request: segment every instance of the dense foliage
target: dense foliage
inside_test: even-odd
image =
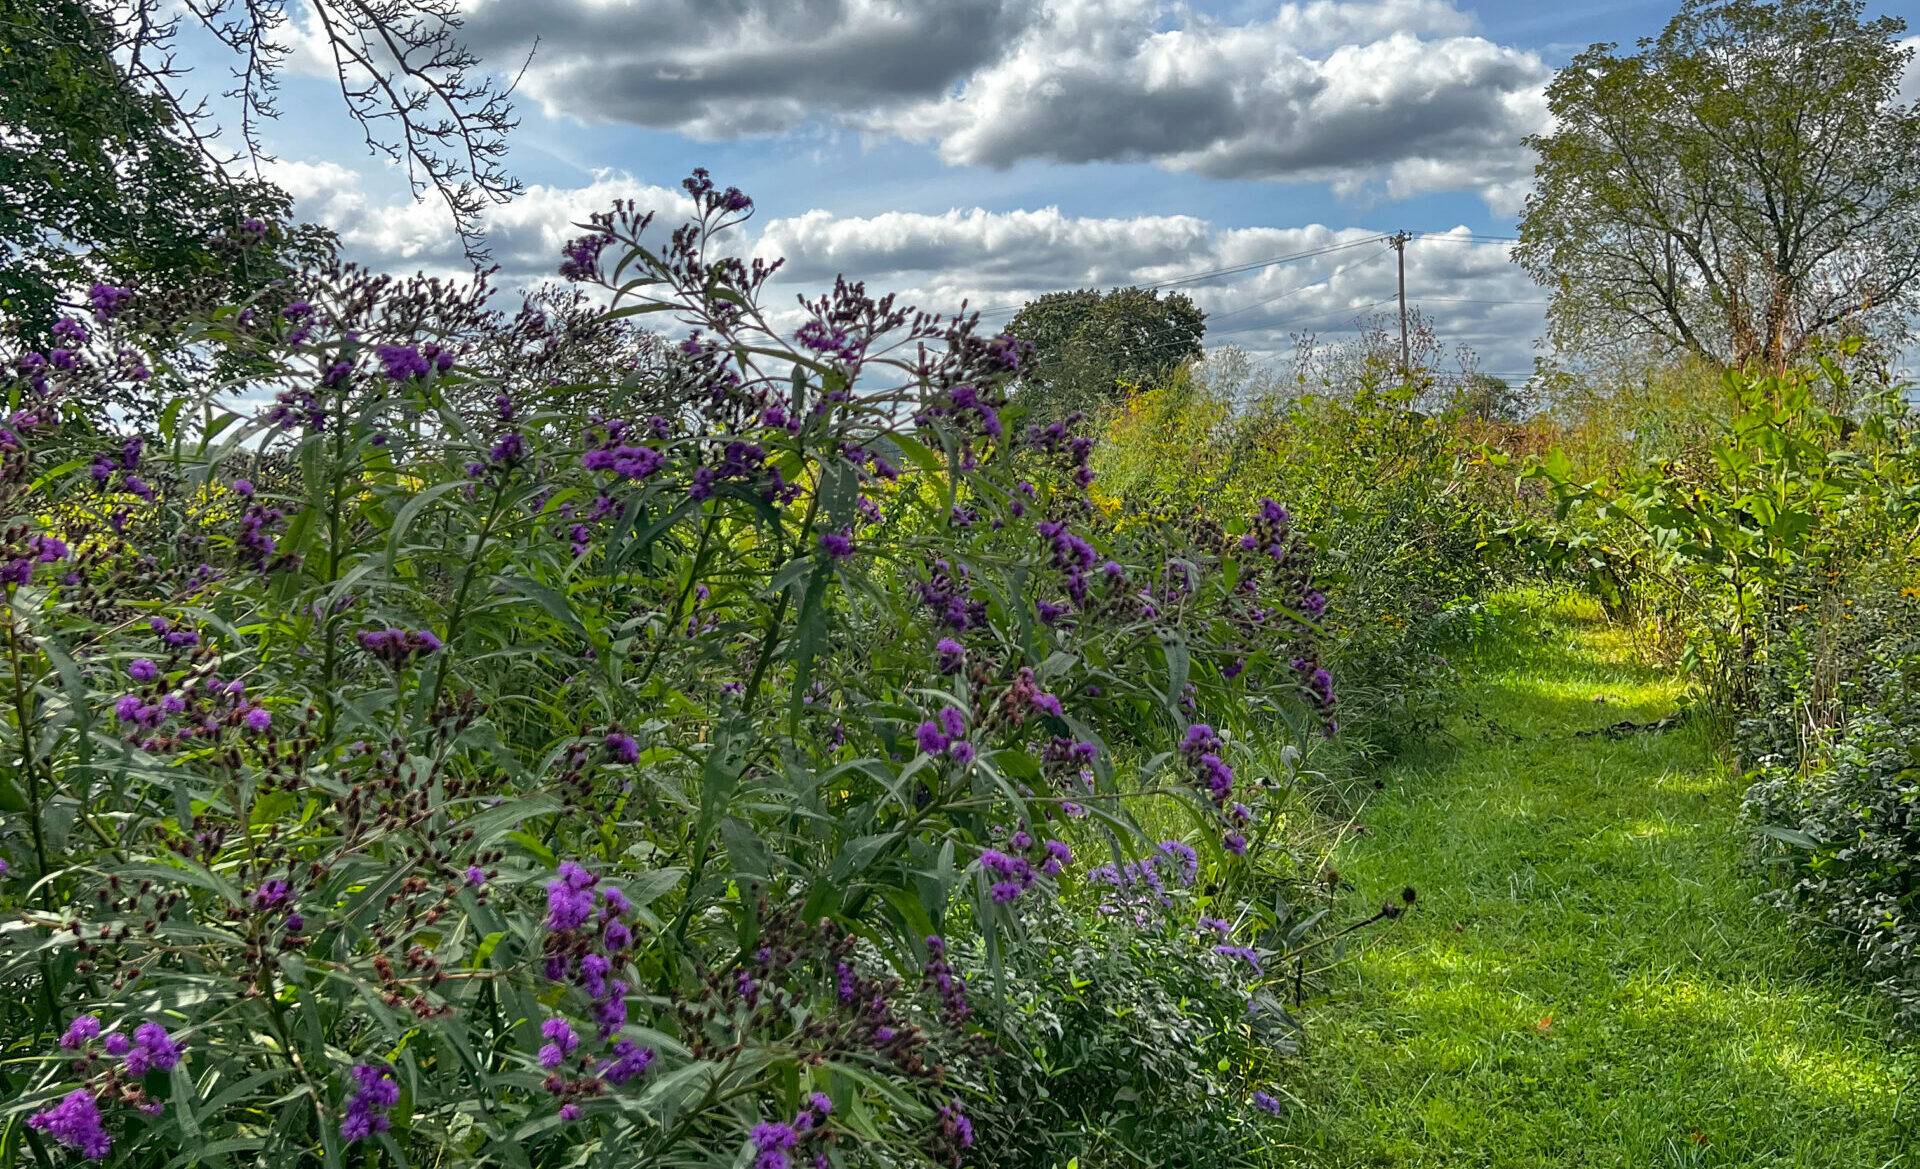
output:
[[[1117,516],[1120,528],[1186,516],[1228,517],[1243,511],[1263,496],[1285,497],[1317,548],[1319,569],[1330,599],[1323,621],[1331,667],[1342,680],[1342,728],[1353,747],[1392,750],[1436,733],[1452,693],[1453,670],[1447,659],[1471,628],[1475,601],[1500,575],[1504,566],[1482,546],[1513,518],[1511,477],[1490,466],[1480,454],[1480,442],[1496,434],[1456,407],[1427,414],[1413,407],[1422,385],[1383,386],[1377,370],[1355,383],[1321,386],[1318,393],[1298,394],[1289,386],[1259,386],[1251,396],[1203,369],[1178,373],[1154,389],[1134,395],[1108,422],[1094,498]]]
[[[1008,333],[1033,346],[1033,360],[1019,373],[1013,396],[1036,422],[1050,423],[1075,413],[1096,416],[1123,399],[1126,386],[1149,384],[1201,355],[1205,316],[1187,295],[1130,287],[1101,292],[1091,289],[1046,294],[1023,306],[1008,324]]]
[[[62,318],[50,346],[13,354],[0,495],[5,502],[0,818],[0,1035],[6,1036],[0,1160],[422,1162],[479,1165],[957,1162],[977,1139],[1020,1143],[1034,1165],[1053,1155],[1018,1119],[1032,1101],[1010,1090],[1073,1060],[1086,1076],[1121,1075],[1144,1039],[1098,1022],[1118,994],[1185,1004],[1159,1116],[1256,1140],[1283,1011],[1263,987],[1312,936],[1277,897],[1298,748],[1333,727],[1335,689],[1320,653],[1319,554],[1284,506],[1253,495],[1203,515],[1110,517],[1094,496],[1096,444],[1062,423],[1024,427],[1001,389],[1027,358],[1021,345],[839,285],[787,336],[758,307],[768,268],[717,254],[712,241],[752,206],[698,174],[686,184],[702,215],[656,244],[647,217],[620,208],[568,246],[563,272],[613,295],[609,320],[670,319],[683,339],[658,358],[575,387],[570,417],[550,383],[465,365],[471,294],[436,283],[348,275],[274,286],[205,324],[203,339],[250,355],[245,380],[165,401],[150,433],[108,433],[80,404],[139,375],[119,323],[138,295],[97,284],[90,318]]]
[[[1747,804],[1759,855],[1775,877],[1773,900],[1819,924],[1901,1003],[1910,1022],[1920,998],[1920,963],[1916,963],[1920,838],[1913,829],[1920,788],[1913,750],[1920,741],[1920,709],[1912,698],[1920,592],[1920,431],[1899,393],[1875,397],[1851,382],[1840,361],[1827,360],[1776,375],[1729,372],[1722,378],[1724,414],[1686,426],[1650,460],[1616,452],[1600,475],[1559,448],[1529,462],[1526,474],[1545,488],[1555,519],[1523,527],[1524,542],[1552,565],[1581,577],[1622,616],[1645,621],[1659,642],[1673,646],[1699,688],[1700,706],[1752,774]],[[1830,407],[1857,402],[1851,415]]]

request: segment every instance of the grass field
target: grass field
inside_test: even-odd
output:
[[[1615,739],[1575,735],[1627,719],[1646,722],[1674,711],[1679,691],[1663,673],[1639,665],[1627,639],[1578,606],[1511,600],[1508,609],[1526,609],[1468,665],[1468,688],[1453,744],[1387,768],[1384,788],[1361,817],[1367,831],[1338,852],[1335,867],[1360,893],[1378,900],[1413,884],[1421,901],[1394,930],[1331,975],[1332,1001],[1308,1012],[1308,1050],[1296,1074],[1285,1138],[1296,1163],[1328,1169],[1367,1166],[1500,1167],[1920,1167],[1920,1053],[1887,1043],[1888,1013],[1778,912],[1755,904],[1756,878],[1740,871],[1739,780],[1714,755],[1705,736],[1688,727]]]

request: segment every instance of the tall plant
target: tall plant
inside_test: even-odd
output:
[[[620,207],[568,245],[564,273],[612,293],[610,317],[673,320],[681,339],[663,369],[575,387],[596,409],[585,428],[523,404],[556,401],[550,387],[476,384],[452,338],[423,335],[426,323],[470,317],[457,289],[369,278],[270,292],[206,324],[205,337],[255,352],[257,377],[166,403],[155,434],[107,436],[69,407],[81,386],[140,374],[114,332],[123,290],[94,289],[95,321],[63,320],[53,348],[16,355],[4,450],[0,705],[0,978],[5,1049],[0,1161],[381,1160],[466,1164],[704,1163],[737,1149],[759,1164],[957,1161],[972,1138],[963,1061],[993,1035],[993,1013],[972,1002],[949,939],[965,937],[991,973],[1023,960],[1026,914],[1098,850],[1110,884],[1150,908],[1170,867],[1209,867],[1214,906],[1233,904],[1263,833],[1264,793],[1231,726],[1279,739],[1332,717],[1333,683],[1317,659],[1310,554],[1275,501],[1230,524],[1111,530],[1088,501],[1092,443],[1063,425],[1021,428],[999,389],[1025,359],[1017,342],[913,311],[842,281],[787,335],[759,307],[772,266],[728,257],[714,243],[753,206],[699,172],[685,185],[701,213],[655,246],[648,217]],[[1272,912],[1251,904],[1222,917],[1217,945],[1258,957]],[[1135,826],[1142,801],[1171,806],[1192,844],[1160,845]]]

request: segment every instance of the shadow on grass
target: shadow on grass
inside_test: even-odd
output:
[[[1680,692],[1670,679],[1634,660],[1628,642],[1593,613],[1556,601],[1474,650],[1466,699],[1482,718],[1463,717],[1452,747],[1402,757],[1365,817],[1369,833],[1341,851],[1337,867],[1363,900],[1410,883],[1422,892],[1414,913],[1333,977],[1333,1002],[1309,1011],[1309,1045],[1293,1087],[1300,1107],[1282,1127],[1297,1164],[1317,1166],[1914,1166],[1920,1107],[1913,1052],[1885,1044],[1890,1012],[1826,965],[1781,916],[1759,905],[1739,869],[1738,782],[1715,760],[1705,728],[1689,724],[1658,734],[1575,737],[1626,719],[1649,721],[1674,711]]]

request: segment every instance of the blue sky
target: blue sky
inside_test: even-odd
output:
[[[934,308],[1007,306],[1056,288],[1155,281],[1400,230],[1511,235],[1532,160],[1519,138],[1545,126],[1540,87],[1572,54],[1597,41],[1630,42],[1659,31],[1678,0],[1459,3],[1453,0],[791,0],[464,0],[468,37],[489,63],[511,69],[541,39],[522,88],[510,164],[529,194],[489,217],[495,252],[511,280],[527,282],[550,270],[569,222],[619,196],[674,212],[676,182],[696,165],[755,196],[758,213],[742,247],[790,257],[785,298],[845,272]],[[299,53],[267,140],[301,213],[341,229],[351,254],[381,268],[454,270],[460,261],[441,210],[411,204],[401,175],[367,153],[328,79]],[[1392,260],[1380,246],[1361,246],[1187,288],[1216,319],[1214,338],[1283,364],[1295,331],[1342,332],[1392,292]],[[1409,246],[1409,297],[1433,317],[1444,341],[1469,345],[1489,372],[1520,374],[1532,368],[1543,294],[1506,260],[1503,243],[1457,237]],[[1916,3],[1873,4],[1870,11],[1914,18]]]

